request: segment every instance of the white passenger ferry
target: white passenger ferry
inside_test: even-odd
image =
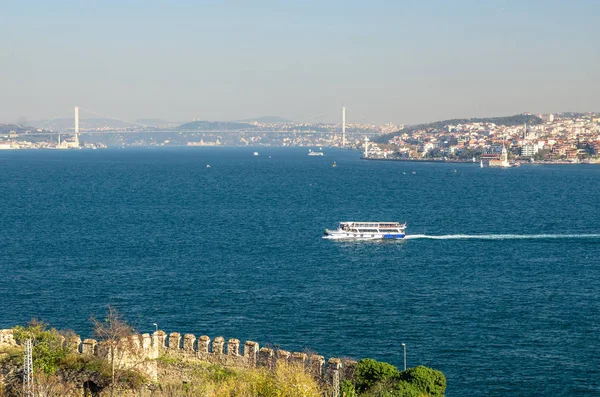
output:
[[[406,224],[401,224],[398,222],[340,222],[336,230],[330,230],[326,229],[323,238],[332,239],[401,239],[405,237],[405,232]]]

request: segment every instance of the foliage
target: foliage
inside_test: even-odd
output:
[[[32,355],[34,368],[42,370],[45,375],[53,375],[59,368],[59,364],[68,352],[64,345],[64,337],[55,329],[48,329],[48,325],[42,322],[33,319],[27,327],[18,326],[13,329],[15,340],[20,343],[23,344],[26,339],[33,339],[33,350]]]
[[[380,382],[397,377],[399,373],[398,369],[394,366],[390,364],[382,362],[379,362],[373,359],[362,359],[356,365],[354,377],[354,383],[357,391],[363,392],[370,388],[377,383]]]
[[[391,379],[376,383],[373,387],[361,395],[361,397],[425,397],[424,393],[423,393],[410,384],[403,381],[397,382]]]
[[[345,381],[341,384],[341,397],[353,397],[357,396],[366,397],[443,397],[446,386],[445,376],[439,371],[422,366],[415,367],[402,372],[398,371],[393,365],[371,359],[363,359],[357,363],[353,378]]]
[[[344,380],[340,385],[340,393],[341,397],[357,397],[358,395],[355,388],[354,384],[349,380]]]
[[[446,379],[442,372],[423,366],[416,366],[418,367],[408,369],[400,373],[399,379],[408,383],[424,393],[431,397],[443,397],[446,389]]]

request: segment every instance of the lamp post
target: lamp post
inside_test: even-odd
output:
[[[406,344],[404,343],[402,343],[403,348],[404,360],[404,370],[405,372],[407,368],[406,365]]]
[[[158,327],[157,323],[153,323],[153,324],[155,327],[155,331],[157,332],[158,331]]]

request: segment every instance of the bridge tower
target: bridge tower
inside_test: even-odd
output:
[[[75,141],[77,148],[79,145],[79,107],[75,106],[74,109],[75,132]]]
[[[345,147],[346,145],[345,135],[346,125],[346,107],[342,107],[342,146]]]

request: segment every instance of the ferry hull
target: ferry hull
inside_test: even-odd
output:
[[[341,233],[333,232],[325,232],[327,233],[322,237],[326,239],[345,240],[377,240],[381,239],[392,240],[403,239],[406,235],[403,233],[364,233],[353,233],[339,232]]]

